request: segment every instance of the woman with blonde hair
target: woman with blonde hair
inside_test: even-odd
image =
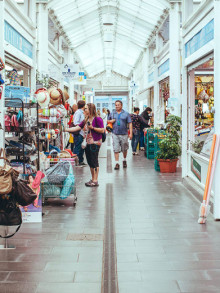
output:
[[[98,181],[99,167],[98,156],[99,152],[102,142],[102,135],[105,131],[103,122],[102,118],[97,116],[96,108],[94,104],[90,103],[88,103],[85,107],[85,120],[78,125],[78,126],[67,129],[65,130],[68,132],[73,133],[85,128],[86,138],[86,143],[85,152],[88,164],[89,165],[92,178],[89,182],[88,182],[84,184],[88,187],[95,187],[99,186]]]

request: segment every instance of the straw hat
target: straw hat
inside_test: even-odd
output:
[[[53,88],[50,92],[50,103],[54,105],[60,105],[62,101],[62,99],[61,101],[62,97],[59,91],[60,90],[54,89]]]
[[[41,88],[39,89],[35,92],[37,99],[37,101],[41,108],[47,108],[49,104],[50,101],[50,97],[46,89],[45,88]]]
[[[67,151],[63,150],[65,151],[62,151],[59,153],[59,157],[62,158],[71,158],[71,154]]]

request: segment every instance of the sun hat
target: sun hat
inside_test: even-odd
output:
[[[45,88],[41,88],[39,89],[35,92],[38,104],[39,104],[41,108],[47,108],[49,104],[50,100],[50,97],[46,89]]]
[[[50,92],[50,103],[54,105],[60,105],[62,102],[62,97],[60,91],[56,89],[52,89]]]
[[[59,157],[62,158],[71,158],[71,155],[68,151],[64,150],[60,152]]]

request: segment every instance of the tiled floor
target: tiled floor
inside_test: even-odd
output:
[[[85,293],[97,293],[101,292],[103,266],[103,241],[67,240],[68,234],[85,234],[104,235],[105,215],[106,183],[112,184],[114,201],[118,283],[120,293],[175,293],[220,292],[220,227],[220,223],[215,222],[210,215],[206,225],[198,225],[199,203],[194,200],[188,190],[182,185],[180,173],[164,175],[153,170],[153,162],[146,159],[144,155],[133,157],[129,154],[128,165],[127,169],[116,171],[107,162],[107,149],[111,149],[104,145],[100,155],[100,187],[92,189],[85,187],[83,183],[90,179],[88,167],[76,168],[78,201],[75,209],[70,198],[64,201],[52,200],[44,208],[45,214],[42,224],[24,224],[21,230],[9,243],[17,245],[15,250],[0,250],[0,293]]]

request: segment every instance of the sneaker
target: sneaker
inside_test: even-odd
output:
[[[140,150],[143,151],[146,149],[143,147],[141,147]]]
[[[79,167],[80,166],[82,167],[87,166],[87,164],[83,162],[79,163]]]
[[[117,163],[115,166],[114,170],[119,170],[120,169],[120,165]]]
[[[137,153],[134,152],[131,154],[135,155]]]
[[[127,161],[123,161],[123,168],[127,168]]]
[[[88,187],[98,187],[99,186],[98,182],[94,182],[93,181],[89,182],[85,185]]]

